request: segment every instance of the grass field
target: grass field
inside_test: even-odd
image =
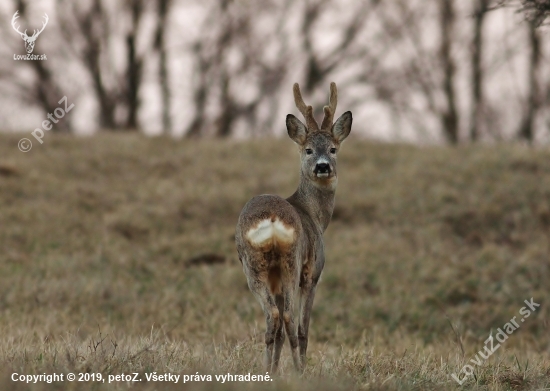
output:
[[[289,196],[298,183],[298,154],[291,140],[223,141],[177,141],[170,139],[104,134],[89,139],[50,135],[26,154],[17,149],[18,135],[0,135],[0,390],[179,390],[183,389],[380,390],[550,390],[550,340],[548,300],[550,277],[550,151],[514,145],[447,147],[421,147],[369,143],[349,138],[339,156],[339,183],[334,218],[325,235],[327,261],[313,309],[307,368],[303,376],[294,375],[288,345],[283,350],[282,372],[269,382],[198,382],[171,384],[145,380],[145,373],[200,374],[263,374],[264,322],[260,307],[248,289],[234,247],[233,234],[239,211],[248,199],[263,192]],[[12,374],[99,373],[104,377],[137,372],[142,382],[67,382],[29,384],[11,381]],[[510,321],[531,298],[539,305],[485,362],[476,357],[488,338]],[[469,363],[475,372],[460,386],[451,378]]]

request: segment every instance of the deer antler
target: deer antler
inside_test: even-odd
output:
[[[302,97],[299,85],[296,82],[293,87],[294,98],[296,106],[301,113],[305,118],[308,131],[318,131],[319,129],[318,125],[316,121],[313,116],[313,111],[312,106],[307,106],[304,101]]]
[[[35,29],[33,35],[31,38],[37,38],[41,33],[43,31],[47,24],[49,20],[49,19],[46,13],[43,17],[46,19],[44,20],[42,28],[37,32]]]
[[[330,85],[330,89],[329,106],[324,106],[324,117],[321,128],[323,130],[330,130],[333,124],[333,120],[337,105],[337,89],[336,85],[333,81]]]
[[[23,39],[29,38],[27,34],[26,33],[27,30],[23,33],[19,31],[19,24],[17,27],[15,26],[16,20],[17,19],[19,18],[18,11],[15,11],[17,12],[13,15],[11,23],[13,29],[19,33]]]

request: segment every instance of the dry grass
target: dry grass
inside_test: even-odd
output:
[[[234,248],[233,231],[240,209],[251,196],[263,193],[291,194],[298,181],[298,157],[290,140],[238,142],[226,141],[191,142],[115,135],[81,138],[49,135],[44,144],[23,155],[17,148],[18,137],[2,135],[0,145],[0,390],[184,389],[182,384],[168,385],[153,382],[105,384],[67,383],[27,385],[10,381],[11,372],[26,374],[85,372],[108,374],[160,372],[179,374],[261,373],[264,325],[260,309],[247,288]],[[550,152],[509,145],[464,147],[456,149],[375,144],[349,140],[342,150],[339,163],[340,181],[334,218],[326,234],[327,262],[313,310],[308,367],[302,379],[293,374],[287,345],[283,352],[282,375],[263,385],[267,389],[310,390],[356,389],[379,390],[439,390],[459,388],[477,390],[540,390],[550,388],[550,339],[547,302],[550,273]],[[461,388],[450,378],[483,347],[489,333],[506,324],[532,296],[541,306]],[[193,389],[258,389],[259,383],[195,383]]]

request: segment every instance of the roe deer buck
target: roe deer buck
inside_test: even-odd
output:
[[[337,183],[336,156],[341,143],[350,134],[352,122],[352,112],[346,112],[333,124],[337,101],[337,89],[335,83],[331,83],[329,105],[324,107],[324,118],[320,129],[313,116],[311,107],[304,103],[298,84],[293,87],[295,104],[306,120],[306,126],[292,114],[286,116],[287,133],[293,141],[298,144],[301,157],[300,181],[297,191],[287,199],[274,195],[262,195],[252,198],[244,207],[240,215],[236,229],[236,246],[249,287],[261,304],[266,318],[267,330],[265,335],[267,371],[276,372],[285,337],[285,330],[288,335],[294,364],[297,371],[303,371],[305,367],[310,316],[317,284],[325,263],[323,234],[329,223],[333,212],[335,192]],[[294,321],[294,297],[298,287],[300,288],[300,309],[298,333]]]

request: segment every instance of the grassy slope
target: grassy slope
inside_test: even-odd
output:
[[[290,140],[240,142],[222,141],[189,142],[105,134],[91,139],[51,135],[27,154],[17,151],[18,136],[0,136],[0,364],[0,389],[113,389],[117,386],[72,383],[26,386],[8,379],[13,370],[23,374],[86,371],[117,374],[125,372],[222,373],[261,373],[264,325],[260,309],[247,288],[234,248],[233,231],[240,209],[251,196],[263,193],[291,194],[298,181],[298,156]],[[302,380],[293,376],[287,345],[283,352],[283,376],[266,385],[270,389],[317,390],[354,387],[379,390],[438,390],[459,388],[450,377],[481,349],[490,332],[504,325],[532,297],[542,305],[465,384],[466,389],[500,390],[550,388],[550,339],[547,302],[550,274],[550,152],[514,146],[443,148],[422,148],[350,141],[342,149],[339,165],[340,180],[335,215],[326,233],[327,263],[314,305],[308,367]],[[222,264],[189,266],[189,258],[206,253],[222,254],[228,260]],[[141,390],[170,389],[162,383],[138,383],[132,388]],[[242,389],[243,383],[234,383],[219,389]],[[211,390],[212,382],[194,386]],[[464,356],[455,334],[460,335]]]

